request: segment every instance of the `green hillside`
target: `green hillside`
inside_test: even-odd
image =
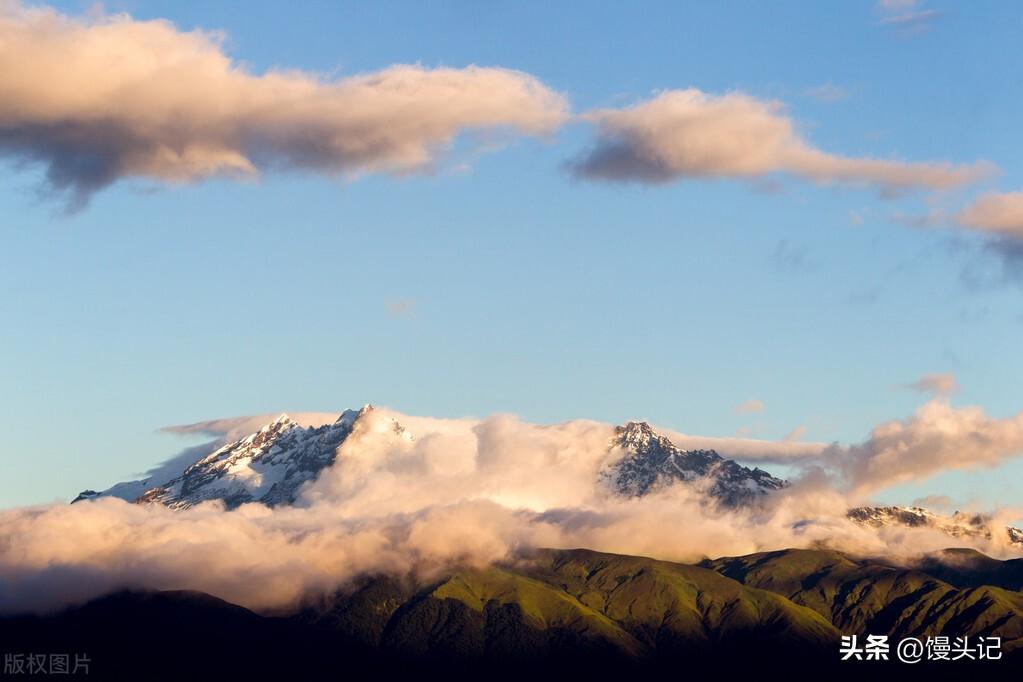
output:
[[[787,550],[687,564],[581,550],[539,550],[511,562],[485,568],[466,567],[428,576],[366,576],[337,594],[291,614],[260,615],[199,593],[117,593],[55,615],[0,618],[0,639],[12,647],[90,650],[132,680],[136,665],[177,652],[206,665],[262,671],[249,657],[288,670],[287,652],[300,652],[310,667],[381,669],[461,671],[466,678],[544,670],[550,679],[578,676],[600,679],[680,671],[738,676],[770,670],[823,670],[830,680],[861,679],[866,672],[876,679],[953,679],[964,674],[959,666],[841,662],[838,648],[842,634],[890,634],[895,640],[908,636],[1001,636],[1004,660],[976,662],[984,679],[1016,679],[1023,664],[1023,593],[980,582],[990,576],[1012,580],[1016,565],[967,552],[943,552],[914,563],[915,568],[823,550]],[[230,665],[196,642],[217,641],[223,633],[233,644]],[[955,585],[920,569],[924,565],[955,576]]]
[[[917,568],[902,567],[885,561],[853,558],[838,552],[823,550],[784,550],[704,562],[704,566],[745,585],[771,591],[824,616],[840,631],[848,633],[886,633],[898,637],[940,635],[956,636],[997,635],[1003,637],[1003,650],[1023,647],[1023,594],[995,586],[956,587]],[[980,555],[985,561],[977,563],[986,571],[994,570],[991,562],[1004,563]],[[921,565],[944,566],[939,557],[932,557]],[[965,581],[968,573],[960,564],[960,578]]]
[[[370,581],[306,618],[368,643],[411,656],[468,659],[484,657],[547,657],[565,654],[615,658],[644,658],[706,653],[727,648],[787,647],[815,651],[838,641],[840,634],[821,614],[767,590],[749,587],[706,568],[584,550],[543,550],[524,560],[505,566],[457,571],[418,589],[387,578]]]
[[[565,653],[614,658],[663,658],[733,650],[775,650],[782,648],[834,654],[842,634],[888,634],[896,637],[1001,635],[1005,652],[1023,646],[1023,594],[994,585],[971,584],[987,575],[1012,576],[1013,564],[977,555],[972,564],[950,563],[949,554],[937,555],[920,564],[955,573],[963,586],[953,585],[926,572],[878,559],[863,559],[828,550],[788,550],[706,561],[699,566],[581,550],[541,550],[513,563],[481,569],[460,569],[428,582],[382,578],[369,579],[319,609],[307,611],[305,620],[375,647],[417,657],[470,659],[549,657]]]

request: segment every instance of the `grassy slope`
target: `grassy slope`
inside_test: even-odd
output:
[[[1006,650],[1023,646],[1023,594],[993,586],[958,588],[921,571],[874,561],[854,559],[837,552],[822,550],[785,550],[705,562],[704,566],[749,586],[769,590],[810,608],[825,617],[841,631],[848,633],[888,633],[898,637],[937,635],[1001,635]]]
[[[812,611],[770,592],[745,586],[702,568],[638,557],[615,555],[582,550],[543,552],[523,570],[570,595],[582,603],[606,615],[645,642],[653,644],[666,638],[715,642],[743,636],[755,630],[760,637],[791,636],[810,641],[832,641],[838,636],[831,624]]]
[[[876,560],[864,560],[825,550],[787,550],[711,561],[695,566],[582,550],[544,550],[527,560],[501,567],[460,570],[424,587],[386,579],[373,580],[317,615],[318,622],[365,643],[408,653],[463,657],[542,655],[571,650],[630,657],[660,656],[715,649],[788,646],[829,647],[844,633],[887,633],[897,637],[937,635],[1001,635],[1005,650],[1023,647],[1023,594],[995,586],[969,584],[990,576],[1013,575],[1009,562],[955,554],[957,587],[927,573]]]
[[[307,658],[309,671],[353,664],[418,666],[438,661],[445,671],[481,663],[489,673],[512,670],[522,662],[532,669],[602,672],[627,669],[616,664],[641,666],[643,670],[720,670],[723,665],[758,673],[767,664],[790,670],[792,663],[860,679],[864,670],[836,665],[839,634],[946,635],[1000,635],[1014,663],[998,669],[1009,674],[1023,664],[1023,594],[998,587],[970,585],[988,575],[1011,576],[1012,571],[984,557],[957,554],[956,575],[966,586],[953,585],[924,572],[829,551],[789,550],[711,561],[695,566],[582,550],[542,550],[527,559],[502,566],[454,571],[426,584],[407,578],[368,577],[353,588],[296,616],[266,618],[204,595],[174,593],[113,595],[51,618],[0,619],[0,639],[15,647],[95,651],[98,665],[120,665],[130,680],[138,666],[174,651],[188,655],[181,665],[256,668],[290,665],[281,652],[296,652]],[[122,651],[136,652],[121,661]]]
[[[997,560],[972,549],[958,548],[944,550],[924,558],[919,564],[918,569],[957,587],[976,587],[984,585],[995,586],[1014,591],[1023,590],[1023,559]]]
[[[560,551],[548,550],[516,565],[459,571],[411,594],[396,583],[371,584],[342,599],[317,618],[320,623],[407,654],[465,658],[500,655],[514,656],[585,652],[589,655],[632,658],[718,650],[730,647],[770,646],[817,647],[838,641],[839,633],[822,615],[770,591],[749,587],[704,568],[582,550]]]

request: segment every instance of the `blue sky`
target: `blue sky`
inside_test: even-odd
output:
[[[687,179],[662,185],[586,182],[565,169],[593,144],[590,124],[570,121],[550,137],[517,139],[486,153],[462,137],[434,173],[404,177],[374,173],[350,182],[299,172],[267,173],[248,183],[221,178],[177,186],[131,177],[97,193],[84,210],[65,215],[60,200],[39,191],[43,168],[11,161],[0,167],[0,317],[0,411],[5,429],[0,505],[46,502],[122,480],[186,446],[158,428],[211,418],[280,411],[338,410],[374,401],[414,415],[455,416],[510,412],[540,423],[582,417],[612,422],[641,417],[685,433],[777,439],[805,425],[804,440],[858,442],[879,422],[907,416],[927,398],[900,387],[930,372],[954,373],[963,389],[951,399],[1003,418],[1021,410],[1023,294],[976,232],[911,227],[897,217],[957,210],[979,192],[1023,188],[1023,137],[1017,134],[1023,103],[1018,4],[931,2],[940,15],[912,29],[889,23],[875,3],[648,3],[602,7],[594,3],[252,3],[106,2],[105,11],[225,32],[224,51],[256,74],[277,66],[346,76],[408,62],[430,67],[500,66],[528,72],[569,100],[573,111],[632,105],[662,90],[691,88],[782,101],[804,139],[833,154],[964,164],[987,159],[1000,173],[969,188],[885,199],[869,188],[824,186],[788,177],[770,184],[731,179]],[[877,495],[897,503],[940,491],[959,502],[1020,503],[1010,481],[1023,472],[1015,462],[997,471],[959,472]],[[761,413],[738,414],[734,406],[751,398],[764,402]],[[86,2],[55,5],[75,16],[90,10]]]

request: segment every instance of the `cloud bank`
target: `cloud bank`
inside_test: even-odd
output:
[[[640,498],[618,498],[596,483],[600,469],[624,453],[608,448],[614,428],[597,422],[577,421],[548,426],[529,424],[509,416],[456,420],[409,417],[378,408],[359,420],[352,435],[340,447],[336,463],[303,491],[297,506],[273,508],[251,503],[229,512],[216,502],[181,510],[131,504],[115,498],[0,511],[0,612],[44,611],[83,601],[118,588],[198,589],[251,608],[268,611],[291,609],[306,599],[329,593],[362,574],[382,572],[426,577],[444,568],[514,559],[522,551],[537,547],[582,547],[682,561],[825,543],[845,551],[910,555],[947,546],[950,539],[938,531],[918,528],[865,529],[849,521],[844,513],[853,500],[828,477],[846,475],[853,482],[874,482],[928,474],[938,468],[999,461],[1011,447],[1023,446],[1023,415],[1007,421],[992,420],[975,409],[957,410],[931,402],[909,421],[877,427],[869,442],[843,452],[829,450],[821,462],[835,470],[811,469],[761,509],[725,510],[710,504],[698,486],[674,485]],[[1009,553],[1005,538],[968,541],[996,556]],[[407,429],[396,433],[395,419]]]
[[[193,182],[216,176],[251,177],[270,169],[302,170],[340,178],[378,172],[401,175],[429,171],[458,134],[467,131],[509,131],[525,135],[548,135],[569,115],[566,100],[527,73],[501,68],[426,68],[416,65],[397,65],[375,72],[334,79],[296,70],[276,70],[254,74],[223,53],[221,35],[207,31],[182,32],[166,21],[137,21],[126,15],[77,18],[4,0],[0,5],[0,154],[11,160],[43,164],[50,189],[67,194],[72,207],[83,206],[92,194],[125,177],[171,182]]]
[[[826,465],[836,471],[838,485],[858,497],[896,484],[925,479],[942,471],[962,469],[993,468],[1023,454],[1023,412],[1003,419],[991,417],[978,407],[955,408],[939,398],[920,407],[914,415],[904,420],[894,420],[876,427],[865,442],[850,447],[832,446],[822,455]]]
[[[948,189],[972,183],[988,175],[994,167],[982,162],[966,165],[943,163],[913,163],[829,154],[810,145],[798,133],[779,102],[760,100],[739,91],[717,96],[692,88],[684,90],[670,90],[629,108],[597,110],[586,115],[598,128],[598,138],[593,150],[570,166],[576,175],[585,179],[663,183],[690,178],[724,178],[755,179],[778,173],[792,174],[820,184],[837,184],[875,187],[888,195],[911,189]]]
[[[802,460],[812,460],[818,458],[829,445],[824,442],[801,442],[797,440],[801,432],[789,434],[785,439],[778,441],[741,437],[720,437],[691,435],[657,427],[657,431],[666,435],[678,446],[684,449],[711,449],[728,458],[754,463],[787,463]]]
[[[573,118],[567,99],[529,74],[499,67],[427,68],[420,65],[396,65],[373,72],[334,78],[284,67],[257,74],[225,53],[222,34],[204,30],[183,31],[164,20],[141,21],[124,14],[76,17],[10,0],[0,0],[0,158],[44,168],[46,188],[65,197],[71,210],[83,207],[95,193],[128,177],[163,183],[197,182],[214,177],[252,178],[268,171],[300,171],[344,179],[377,172],[400,176],[433,171],[456,139],[462,134],[548,136]],[[689,89],[665,91],[631,108],[594,110],[579,117],[597,126],[597,141],[588,154],[568,165],[574,174],[586,179],[659,183],[699,177],[758,179],[774,174],[790,174],[818,183],[875,187],[886,195],[913,189],[949,189],[974,182],[993,171],[992,164],[915,163],[838,155],[819,150],[804,139],[778,102],[761,100],[740,92],[717,95]],[[810,95],[834,102],[844,93],[831,85],[810,90]],[[913,3],[897,3],[888,9],[913,12]]]

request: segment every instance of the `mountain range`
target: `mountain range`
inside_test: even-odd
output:
[[[644,675],[730,679],[796,671],[838,679],[941,679],[964,674],[963,665],[841,662],[838,648],[843,635],[906,637],[999,638],[1002,661],[977,661],[975,671],[988,679],[1016,677],[1023,664],[1023,558],[1002,561],[969,549],[950,549],[909,560],[854,555],[822,547],[716,558],[686,564],[579,549],[533,549],[493,565],[453,565],[427,573],[361,575],[329,595],[313,595],[287,611],[259,614],[200,592],[120,591],[52,615],[0,617],[0,640],[7,647],[91,652],[100,679],[232,679],[242,675],[263,679],[320,677],[325,670],[352,677],[444,675],[445,679],[510,677],[614,679]],[[228,510],[250,502],[279,506],[299,503],[304,487],[345,454],[344,445],[374,408],[368,405],[318,427],[304,427],[284,414],[244,437],[217,446],[172,470],[78,495],[74,503],[106,496],[180,509],[219,499]],[[640,498],[668,485],[693,486],[722,509],[757,508],[785,491],[789,483],[761,469],[746,467],[711,450],[684,450],[644,422],[633,421],[612,429],[605,463],[593,484],[613,496]],[[930,527],[948,534],[950,541],[992,537],[990,518],[957,513],[947,517],[919,507],[867,507],[849,509],[848,518],[868,528]],[[392,418],[393,436],[415,442],[416,434]],[[1023,534],[1010,528],[1010,539],[1019,542]]]
[[[213,500],[221,500],[229,510],[245,503],[258,502],[271,506],[295,504],[303,487],[336,461],[338,450],[373,406],[367,405],[358,410],[345,410],[333,423],[305,428],[284,413],[249,435],[223,445],[191,462],[185,461],[178,468],[162,467],[159,475],[117,484],[100,492],[85,490],[72,503],[109,495],[140,504],[154,503],[180,509]],[[657,432],[647,422],[631,421],[615,427],[607,448],[620,454],[599,472],[595,484],[623,497],[641,497],[662,486],[680,483],[698,488],[710,500],[726,508],[756,506],[787,486],[787,482],[761,469],[746,467],[711,450],[686,450],[678,447],[666,436]],[[947,517],[919,507],[867,506],[849,509],[848,518],[868,528],[898,526],[934,528],[954,538],[991,538],[994,530],[985,515],[956,513]],[[1023,548],[1023,531],[1010,527],[1006,529],[1010,541]],[[411,440],[416,436],[395,420],[392,426],[396,435]]]
[[[996,680],[1018,675],[1023,661],[1023,573],[1018,560],[1003,562],[969,551],[933,554],[920,566],[907,566],[825,550],[790,550],[710,560],[695,566],[584,550],[535,550],[487,569],[468,566],[426,576],[366,576],[334,594],[283,614],[258,614],[207,595],[191,592],[118,592],[57,614],[0,618],[0,640],[6,647],[89,652],[97,679],[220,679],[250,674],[264,680],[333,671],[338,675],[444,674],[445,678],[521,676],[550,680],[576,674],[592,680],[649,674],[733,679],[736,674],[761,676],[783,671],[845,679],[937,679],[969,673]],[[840,661],[841,635],[853,633],[925,638],[932,636],[965,637],[979,645],[991,637],[1000,637],[1000,660],[923,664],[922,670],[897,662]]]

